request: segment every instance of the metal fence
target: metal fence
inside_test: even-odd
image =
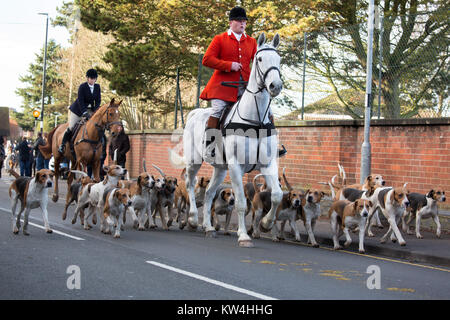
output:
[[[372,118],[407,118],[418,117],[423,118],[450,117],[448,84],[449,80],[449,10],[407,16],[387,17],[376,19],[375,24],[373,50]],[[283,50],[283,73],[285,86],[284,95],[278,102],[278,110],[291,110],[283,118],[308,120],[329,119],[360,119],[364,118],[367,45],[367,23],[329,31],[306,33],[294,41],[291,46]]]

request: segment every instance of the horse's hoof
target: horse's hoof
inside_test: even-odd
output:
[[[402,246],[406,246],[406,242],[400,242],[399,244]]]
[[[197,226],[193,226],[190,224],[188,224],[188,231],[193,232],[197,231]]]
[[[67,214],[65,211],[62,216],[62,219],[63,221],[66,220]]]
[[[23,230],[23,234],[26,236],[29,236],[30,235],[27,231]]]
[[[319,248],[319,244],[316,243],[312,245],[312,247],[317,248]]]
[[[217,236],[217,235],[216,231],[206,231],[205,233],[205,237],[208,238],[216,238]]]
[[[361,254],[365,254],[365,250],[359,250],[360,255]]]
[[[250,240],[240,240],[242,241],[238,241],[240,247],[250,248],[254,247],[253,242]]]
[[[76,219],[74,219],[70,222],[73,224],[77,223],[76,222]]]
[[[54,194],[52,197],[52,201],[55,202],[57,202],[59,197],[58,195]]]
[[[51,234],[52,233],[54,232],[50,229],[47,229],[46,232],[47,233]]]

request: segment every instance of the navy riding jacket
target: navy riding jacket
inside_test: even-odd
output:
[[[88,105],[91,105],[91,109],[94,113],[99,107],[101,102],[101,92],[99,84],[94,84],[94,89],[92,94],[89,87],[87,81],[79,86],[78,97],[75,102],[71,105],[69,109],[81,118],[82,114],[88,110]]]

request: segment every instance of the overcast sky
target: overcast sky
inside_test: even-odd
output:
[[[45,39],[46,16],[38,15],[39,12],[49,13],[49,18],[56,18],[56,7],[62,7],[63,0],[13,0],[13,1],[0,1],[0,71],[0,106],[5,106],[15,108],[19,107],[23,99],[15,94],[16,88],[24,86],[19,80],[19,75],[25,75],[30,64],[35,61],[35,55],[44,47]],[[48,40],[53,39],[64,47],[68,47],[69,34],[65,28],[59,27],[52,27],[49,19]]]

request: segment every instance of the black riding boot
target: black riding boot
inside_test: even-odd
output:
[[[278,157],[282,157],[282,156],[286,155],[287,151],[284,145],[280,145],[282,146],[282,149],[278,150]],[[269,115],[269,120],[271,121],[274,126],[275,126],[274,119],[273,115],[271,115],[270,117]]]
[[[64,134],[61,145],[59,146],[58,151],[59,153],[64,154],[65,150],[65,146],[68,141],[70,141],[71,135],[72,137],[72,132],[70,128],[67,128]]]

